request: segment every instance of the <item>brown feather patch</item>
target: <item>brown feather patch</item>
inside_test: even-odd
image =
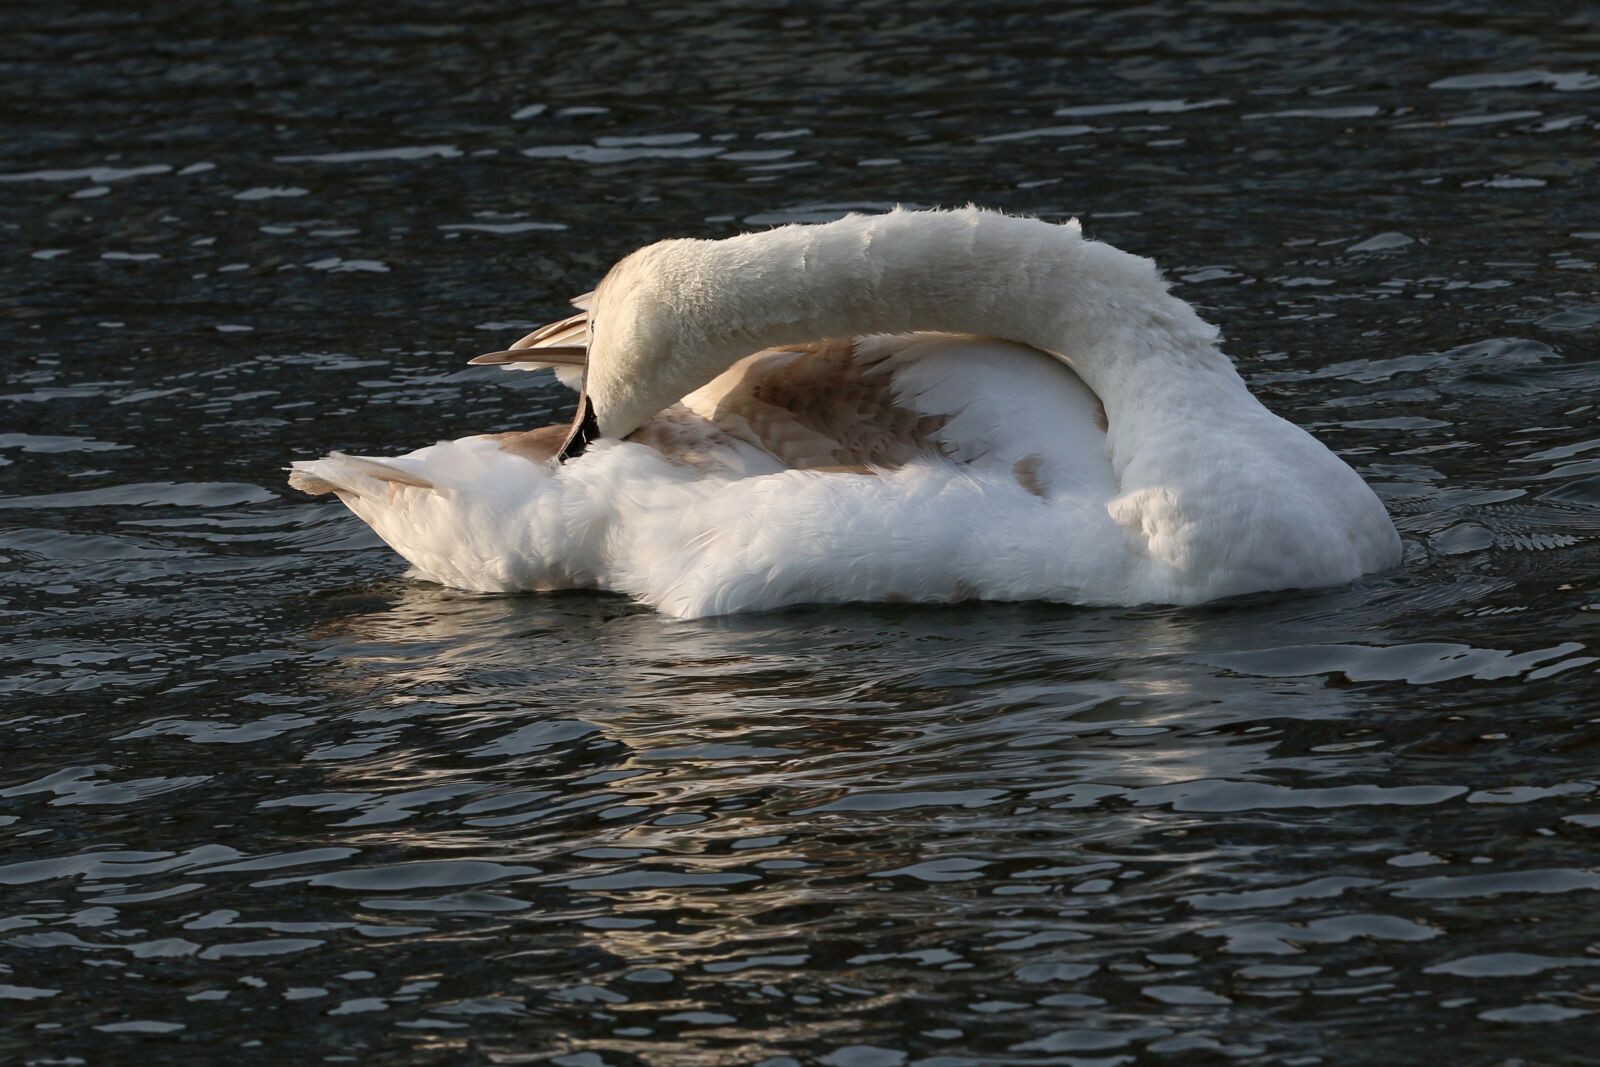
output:
[[[923,414],[897,404],[891,387],[892,377],[881,368],[882,358],[862,359],[852,338],[773,348],[742,360],[727,372],[727,387],[716,393],[711,411],[671,405],[625,439],[654,449],[670,462],[710,472],[726,473],[743,467],[730,453],[738,441],[759,448],[790,469],[869,475],[901,466],[918,456],[945,451],[937,437],[946,416]],[[502,450],[538,462],[551,461],[570,428],[554,426],[494,435]],[[546,352],[536,347],[491,355],[509,361],[516,357],[544,360]],[[546,326],[546,337],[556,332]]]
[[[570,426],[566,425],[553,425],[525,431],[486,435],[498,440],[500,451],[520,456],[534,462],[545,463],[551,460],[564,442]]]
[[[853,338],[831,340],[776,348],[746,360],[740,375],[718,399],[709,417],[731,434],[754,444],[793,469],[835,469],[896,468],[923,453],[940,450],[935,436],[946,420],[901,407],[892,393],[890,375],[879,370],[880,360],[860,360]]]
[[[725,455],[735,446],[734,440],[721,428],[680,405],[673,405],[659,413],[648,423],[629,434],[626,440],[653,448],[671,463],[711,473],[729,473],[734,469]]]
[[[1046,496],[1041,479],[1042,471],[1042,457],[1036,453],[1032,453],[1016,461],[1012,468],[1013,478],[1029,493],[1042,499]]]

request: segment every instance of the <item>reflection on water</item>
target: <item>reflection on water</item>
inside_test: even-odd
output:
[[[1581,1061],[1600,1001],[1596,779],[1600,504],[1593,163],[1600,42],[1586,13],[1239,3],[1199,13],[1174,5],[868,6],[827,14],[712,6],[585,13],[404,0],[381,8],[180,4],[158,14],[69,2],[0,36],[8,67],[0,218],[14,244],[0,301],[12,344],[0,363],[0,717],[8,744],[0,779],[0,1055],[23,1062],[215,1062],[218,1048],[290,1062],[822,1063],[832,1066],[1239,1061],[1262,1064]],[[480,598],[422,585],[344,509],[284,491],[282,464],[332,447],[387,453],[445,436],[553,421],[571,400],[541,375],[499,375],[458,361],[550,317],[622,252],[652,239],[967,200],[1064,219],[1163,262],[1181,293],[1224,327],[1242,371],[1265,400],[1346,455],[1383,495],[1407,539],[1407,567],[1342,589],[1176,610],[990,605],[808,609],[685,624],[594,594]]]

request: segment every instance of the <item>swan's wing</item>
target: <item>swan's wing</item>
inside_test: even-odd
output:
[[[729,370],[685,399],[683,404],[733,437],[759,447],[786,466],[795,469],[858,470],[899,467],[917,455],[940,451],[936,435],[943,417],[914,410],[898,401],[880,354],[867,355],[855,339],[838,339],[761,351],[734,364]]]
[[[924,333],[874,336],[771,349],[745,358],[682,403],[736,439],[755,445],[791,469],[862,471],[900,467],[920,455],[934,454],[959,464],[1000,468],[1034,496],[1045,497],[1064,492],[1108,494],[1116,487],[1107,452],[1104,410],[1095,394],[1065,365],[1033,349],[989,338]]]
[[[571,346],[587,347],[588,339],[589,312],[580,311],[573,315],[538,328],[511,346],[513,350],[544,349]]]
[[[672,463],[723,476],[742,477],[793,469],[868,472],[873,468],[898,467],[918,454],[939,450],[933,435],[943,420],[896,402],[889,375],[880,371],[885,352],[864,357],[854,341],[840,340],[765,350],[739,361],[718,379],[656,415],[626,439],[652,448]],[[536,329],[507,351],[479,357],[474,363],[495,363],[517,368],[553,364],[545,355],[553,349],[560,353],[574,339],[587,336],[587,312]],[[496,435],[500,449],[541,463],[553,458],[569,428],[557,426]],[[557,367],[558,374],[581,366],[581,359]]]
[[[625,440],[653,448],[671,463],[694,468],[705,473],[736,477],[775,473],[784,467],[761,451],[731,437],[716,425],[678,404],[657,413],[651,420],[628,436]],[[527,431],[486,435],[498,441],[500,451],[514,454],[538,463],[546,463],[553,459],[570,432],[570,424],[560,424]]]
[[[863,344],[869,359],[875,346],[889,349],[885,357],[898,403],[915,411],[944,417],[935,435],[945,455],[956,462],[1007,468],[1018,483],[1035,496],[1048,497],[1068,492],[1095,498],[1113,495],[1117,483],[1108,452],[1106,414],[1100,399],[1067,365],[1035,349],[991,338],[918,333],[904,338],[887,337],[869,338]]]
[[[503,365],[517,369],[539,369],[550,366],[582,366],[586,364],[589,339],[589,312],[581,311],[576,314],[538,328],[512,344],[508,349],[481,354],[468,362],[472,365]]]
[[[1034,350],[994,339],[925,333],[831,340],[769,349],[748,356],[635,431],[627,440],[653,448],[670,462],[725,476],[746,476],[790,469],[863,473],[900,467],[919,456],[939,455],[958,464],[1003,464],[1022,487],[1040,498],[1068,489],[1110,490],[1115,484],[1106,453],[1104,411],[1097,397],[1063,364]],[[558,374],[580,375],[584,357],[572,342],[587,339],[588,313],[579,313],[534,331],[509,350],[476,360],[519,368],[556,365]],[[501,450],[543,463],[553,457],[569,428],[559,426],[497,436]]]
[[[542,326],[528,334],[504,350],[481,355],[468,362],[479,365],[488,364],[505,365],[512,369],[540,369],[546,366],[570,365],[581,366],[585,364],[589,340],[589,305],[595,293],[591,291],[572,298],[571,305],[579,309],[578,313]]]
[[[725,477],[743,477],[776,473],[786,466],[764,450],[730,434],[722,427],[696,413],[680,403],[658,412],[652,419],[629,435],[626,440],[653,448],[670,462]]]
[[[469,361],[469,365],[499,365],[511,370],[527,371],[555,369],[559,379],[570,388],[577,389],[581,386],[582,370],[586,365],[589,340],[589,311],[581,310],[576,314],[542,326],[512,344],[508,349],[481,354]],[[575,299],[588,300],[592,293]]]

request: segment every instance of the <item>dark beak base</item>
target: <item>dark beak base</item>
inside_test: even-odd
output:
[[[564,463],[583,454],[591,442],[600,438],[600,432],[597,419],[592,403],[585,392],[580,395],[578,410],[572,427],[565,441],[556,455],[557,462]]]

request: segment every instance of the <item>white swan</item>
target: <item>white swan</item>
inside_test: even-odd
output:
[[[971,208],[852,217],[717,240],[665,240],[627,256],[578,305],[586,310],[479,361],[558,368],[568,381],[583,367],[579,410],[573,426],[463,438],[385,460],[340,455],[294,464],[291,484],[310,493],[333,492],[429,580],[479,592],[590,587],[626,593],[670,616],[697,617],[808,602],[1038,599],[1085,604],[1192,603],[1253,591],[1327,586],[1399,563],[1401,542],[1380,500],[1353,470],[1307,433],[1263,408],[1216,345],[1216,331],[1169,291],[1152,262],[1083,238],[1076,222],[1058,225]]]

